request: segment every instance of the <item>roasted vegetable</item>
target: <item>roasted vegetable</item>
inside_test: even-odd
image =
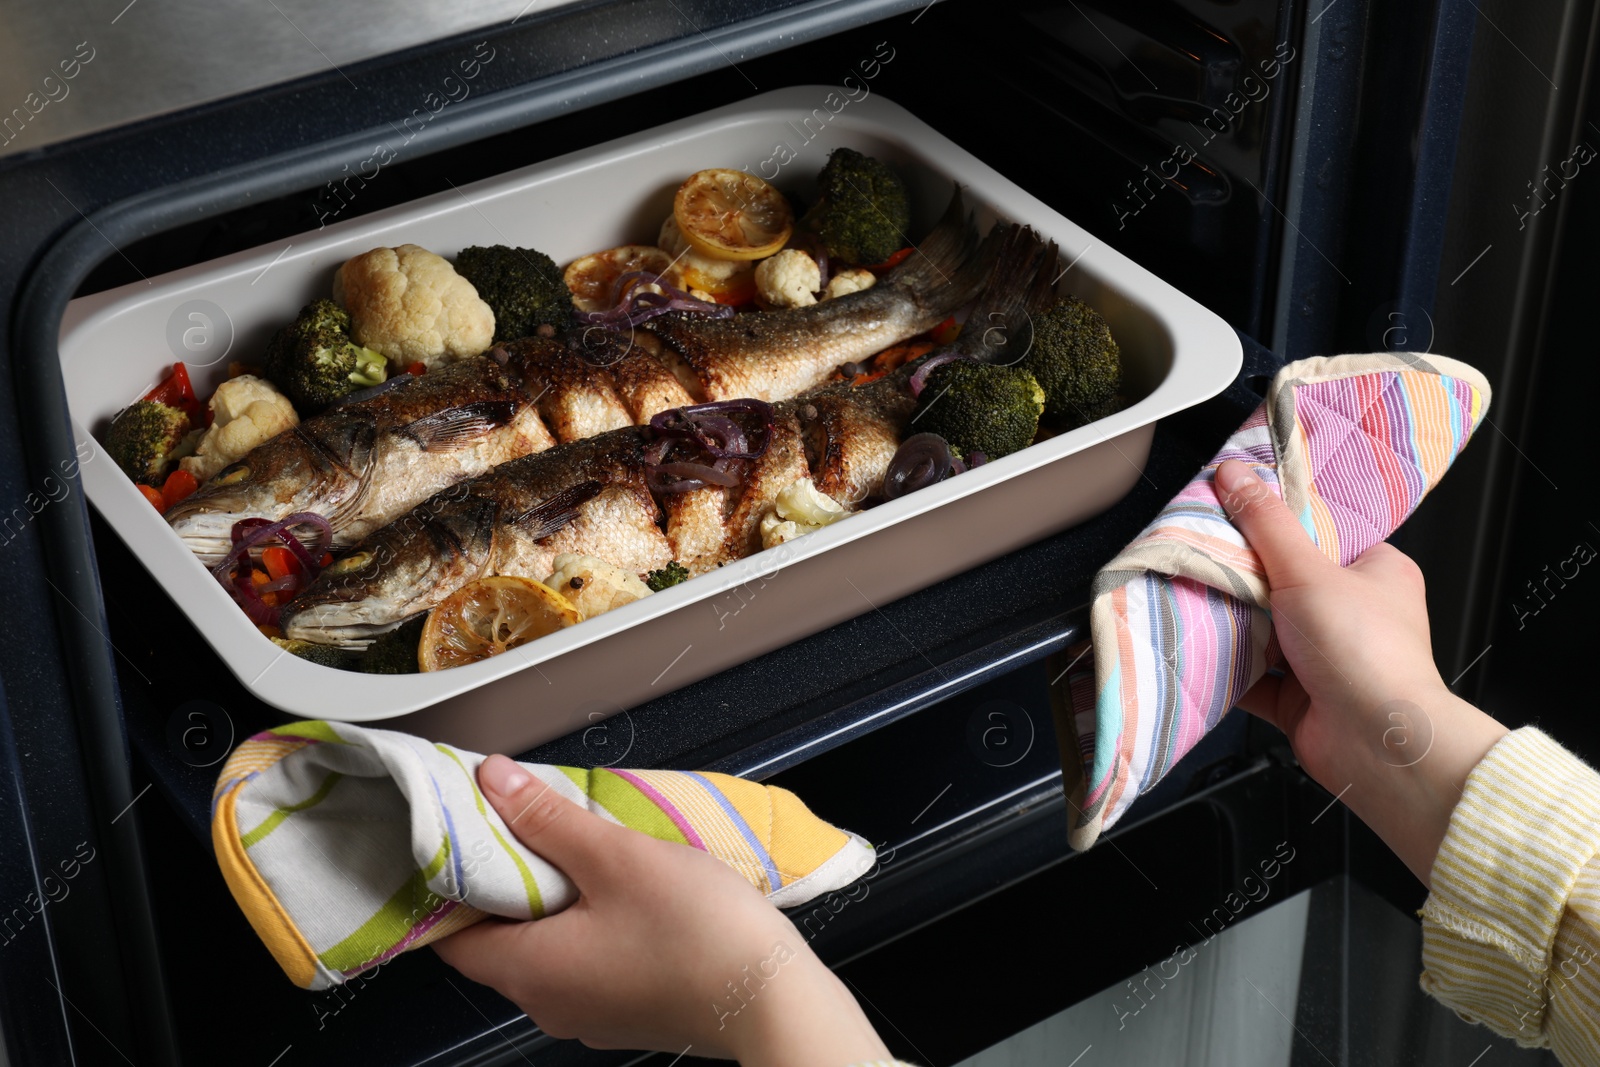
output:
[[[319,644],[302,640],[293,640],[281,638],[271,638],[273,643],[294,655],[313,663],[329,667],[348,670],[355,669],[356,654],[335,646]]]
[[[914,421],[918,431],[935,434],[947,441],[955,454],[968,460],[977,452],[991,461],[1026,447],[1033,441],[1045,403],[1045,393],[1031,373],[1020,368],[982,363],[963,359],[936,366],[929,374],[920,399],[919,412]]]
[[[135,482],[158,488],[162,486],[180,445],[193,427],[189,415],[181,409],[158,401],[141,400],[118,412],[102,440],[105,449],[117,465]]]
[[[644,580],[646,585],[653,591],[657,592],[687,580],[690,576],[689,570],[675,560],[668,563],[666,567],[648,572]]]
[[[155,401],[183,410],[190,418],[192,423],[197,427],[202,423],[203,412],[184,363],[177,361],[168,377],[156,386],[141,399]]]
[[[163,512],[172,507],[194,493],[198,487],[198,480],[189,472],[180,468],[171,471],[164,480],[161,490]]]
[[[349,260],[334,273],[333,299],[349,310],[352,322],[351,337],[361,344],[384,355],[402,367],[418,360],[430,366],[479,355],[491,345],[495,331],[494,312],[470,284],[443,257],[410,243],[391,248],[377,248]]]
[[[1066,427],[1082,425],[1116,409],[1115,397],[1122,381],[1119,348],[1103,318],[1093,308],[1069,296],[1058,301],[1034,321],[1032,348],[1019,365],[1031,372],[1045,391],[1046,420],[1049,425]]]
[[[586,620],[651,595],[652,590],[645,585],[637,575],[596,556],[564,553],[554,558],[554,571],[543,584],[562,595]]]
[[[907,235],[911,223],[909,194],[903,181],[888,165],[848,148],[835,149],[818,177],[818,199],[802,220],[801,225],[821,237],[829,256],[857,266],[880,264],[911,243]]]
[[[363,654],[358,655],[355,668],[366,673],[381,674],[401,674],[420,673],[418,651],[423,629],[426,623],[427,615],[421,615],[406,622],[395,629],[378,636]]]
[[[294,322],[278,331],[267,347],[263,370],[268,379],[284,391],[302,415],[316,414],[354,391],[382,383],[387,376],[387,361],[382,354],[354,343],[351,337],[351,316],[331,300],[319,299],[303,308]]]
[[[572,294],[555,263],[547,255],[534,249],[496,245],[467,247],[456,257],[455,271],[472,284],[479,296],[494,312],[494,342],[505,342],[533,335],[542,324],[561,329],[568,324],[574,309]]]
[[[298,424],[299,417],[290,399],[265,379],[247,374],[242,374],[222,383],[209,401],[207,409],[212,415],[210,426],[198,440],[193,453],[179,462],[182,469],[202,481],[241,458],[261,443]]]

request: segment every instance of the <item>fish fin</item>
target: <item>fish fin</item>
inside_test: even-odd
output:
[[[517,402],[509,400],[475,402],[441,410],[415,420],[401,428],[401,432],[415,440],[426,452],[447,452],[470,446],[486,434],[509,423],[515,418],[519,406]]]
[[[977,244],[976,225],[965,205],[961,187],[957,183],[942,218],[906,259],[883,276],[883,282],[900,286],[915,292],[939,292],[941,296]],[[952,310],[972,297],[970,293],[952,305]]]
[[[962,353],[984,361],[1013,365],[1023,359],[1031,348],[1033,337],[1033,316],[1042,313],[1054,299],[1054,271],[1060,255],[1054,242],[1046,244],[1032,228],[1016,224],[996,226],[984,243],[998,249],[984,288],[956,345]]]
[[[573,521],[577,516],[579,508],[600,493],[604,487],[604,482],[592,479],[574,485],[554,494],[526,512],[510,517],[510,523],[520,528],[524,534],[537,541],[549,537]]]

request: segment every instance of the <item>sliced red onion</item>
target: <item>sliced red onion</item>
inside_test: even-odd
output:
[[[935,434],[923,432],[913,435],[904,441],[889,464],[884,480],[883,491],[886,498],[892,500],[943,480],[955,472],[956,458],[943,438]]]
[[[984,452],[978,451],[974,451],[967,457],[967,464],[969,468],[976,468],[990,461]]]
[[[292,593],[297,590],[302,581],[302,576],[298,574],[288,574],[280,578],[272,580],[254,588],[257,593],[263,595],[267,593],[288,591]]]
[[[271,525],[271,520],[263,518],[246,518],[235,523],[231,530],[231,542],[236,545],[249,531]]]
[[[253,624],[260,626],[276,626],[279,620],[279,612],[277,608],[264,603],[246,578],[241,582],[237,581],[231,584],[225,583],[227,589]]]
[[[694,441],[714,458],[756,459],[763,455],[770,441],[774,425],[774,413],[771,404],[755,399],[737,399],[683,407],[661,412],[652,418],[649,425],[654,432],[662,437]],[[764,423],[762,438],[755,446],[750,445],[743,429],[729,416],[740,413],[759,416]]]
[[[685,492],[711,485],[730,487],[741,485],[745,471],[738,461],[758,459],[766,453],[775,427],[772,405],[750,398],[687,406],[660,412],[649,423],[653,439],[644,448],[647,483],[657,494]],[[755,415],[764,422],[759,441],[752,444],[744,427],[731,416],[735,414]]]
[[[693,312],[711,318],[726,318],[736,314],[733,307],[697,299],[684,290],[670,284],[659,275],[648,271],[631,271],[619,276],[613,287],[613,307],[607,311],[578,313],[576,317],[580,322],[614,329],[639,325],[669,311]],[[646,288],[652,285],[660,288],[660,293]]]
[[[691,418],[695,438],[707,452],[718,458],[731,457],[752,458],[747,437],[743,429],[729,417],[707,414]]]
[[[739,474],[726,470],[719,470],[716,466],[683,461],[660,463],[652,468],[651,473],[675,480],[668,483],[663,477],[657,488],[665,492],[686,491],[683,487],[683,482],[694,481],[700,485],[711,484],[728,487],[737,486],[740,482]]]
[[[295,591],[302,581],[309,583],[320,571],[318,557],[332,544],[333,530],[327,519],[313,512],[298,512],[276,523],[260,518],[247,518],[236,523],[231,532],[233,546],[227,556],[211,571],[256,625],[277,625],[278,609],[261,601],[262,592]],[[273,539],[282,540],[294,555],[303,573],[289,575],[264,584],[258,591],[251,578],[252,566],[238,567],[241,561],[248,562],[251,548]],[[315,526],[319,535],[319,542],[314,549],[308,547],[291,531],[295,526]]]
[[[228,555],[212,571],[221,579],[232,573],[231,567],[253,547],[275,537],[282,539],[309,573],[315,574],[319,568],[316,558],[332,544],[333,530],[327,518],[312,512],[297,512],[278,522],[261,525],[261,519],[245,519],[236,524],[232,532],[234,544]],[[295,527],[304,525],[316,526],[321,536],[321,541],[314,550],[309,549],[290,531]]]
[[[967,358],[954,351],[947,350],[927,357],[926,361],[922,364],[909,380],[909,387],[913,397],[919,397],[926,385],[927,377],[932,370],[946,363],[961,359]]]

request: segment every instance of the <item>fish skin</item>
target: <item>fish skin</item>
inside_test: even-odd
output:
[[[877,495],[899,442],[910,432],[918,405],[908,385],[919,360],[864,385],[837,383],[773,405],[773,432],[761,457],[738,464],[742,482],[736,490],[712,486],[666,497],[664,511],[646,485],[644,451],[653,433],[646,427],[620,428],[518,459],[439,493],[411,513],[370,535],[357,552],[380,565],[353,574],[338,562],[284,608],[281,623],[286,637],[358,647],[421,611],[432,609],[470,580],[504,573],[543,581],[553,570],[554,556],[567,552],[597,556],[641,574],[677,559],[697,575],[761,550],[759,524],[781,490],[808,476],[828,495],[860,505]],[[588,483],[603,488],[576,508],[572,521],[543,539],[525,535],[511,518],[537,510],[557,495]]]
[[[671,559],[671,546],[659,525],[661,513],[644,481],[646,430],[628,426],[511,461],[482,476],[447,488],[363,541],[354,555],[366,565],[334,564],[286,608],[280,622],[285,635],[306,635],[325,643],[360,646],[396,622],[432,608],[468,581],[497,574],[519,575],[541,581],[553,571],[554,556],[567,552],[601,555],[625,567],[642,571],[663,566]],[[589,482],[599,483],[599,492],[579,506],[573,522],[540,540],[517,521],[557,494]]]
[[[903,263],[885,274],[874,287],[812,305],[716,319],[675,311],[650,320],[640,328],[661,339],[700,381],[700,396],[709,401],[754,397],[769,402],[787,399],[822,384],[841,364],[860,361],[937,325],[981,292],[1000,248],[991,241],[976,255],[977,235],[958,188],[940,223]]]
[[[681,312],[662,316],[643,326],[673,348],[703,381],[703,395],[709,400],[755,398],[771,402],[785,399],[823,383],[840,364],[860,360],[935,326],[949,314],[941,305],[920,305],[899,287],[884,284],[810,307],[776,310],[724,319],[708,319]]]
[[[844,391],[828,390],[807,398],[807,403],[817,414],[807,420],[813,480],[818,490],[849,507],[857,507],[881,488],[884,475],[904,436],[904,432],[916,409],[916,400],[909,394],[908,374],[880,386],[878,382],[859,388],[854,396]]]
[[[276,521],[302,510],[324,515],[335,526],[335,545],[351,544],[441,488],[555,443],[532,407],[518,363],[474,358],[408,380],[368,400],[332,408],[267,441],[221,471],[164,515],[176,534],[208,564],[218,562],[231,546],[230,531],[235,522],[254,515]],[[228,478],[243,472],[245,480],[229,485]]]
[[[542,419],[558,443],[572,441],[633,424],[637,420],[619,395],[608,370],[596,353],[588,350],[591,333],[584,331],[564,335],[558,344],[537,336],[504,344],[497,350],[508,362],[520,365],[525,381],[539,384],[534,399]]]

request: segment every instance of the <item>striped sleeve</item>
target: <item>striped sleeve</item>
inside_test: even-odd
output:
[[[1600,774],[1537,729],[1524,727],[1503,737],[1470,774],[1432,869],[1432,890],[1421,912],[1424,936],[1421,987],[1470,1022],[1479,1022],[1527,1047],[1551,1047],[1565,1065],[1600,1064],[1600,898]]]

